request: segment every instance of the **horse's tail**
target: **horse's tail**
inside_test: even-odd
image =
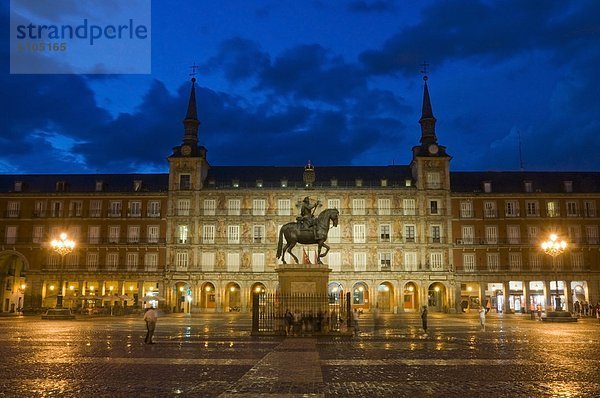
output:
[[[277,247],[276,258],[278,259],[282,256],[283,240],[283,225],[280,229],[279,234],[278,244]]]

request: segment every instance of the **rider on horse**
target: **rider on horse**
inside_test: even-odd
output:
[[[310,197],[305,197],[302,202],[301,207],[300,217],[297,217],[297,220],[301,228],[310,229],[312,230],[316,239],[316,226],[315,222],[314,211],[321,203],[317,199],[317,202],[312,204],[310,202]]]

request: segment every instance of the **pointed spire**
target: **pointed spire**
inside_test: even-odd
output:
[[[424,89],[422,111],[422,115],[419,121],[421,125],[421,137],[420,142],[423,144],[428,144],[437,143],[437,138],[435,134],[435,126],[436,120],[433,114],[427,82],[429,76],[425,75],[423,78],[424,82]]]
[[[193,148],[196,148],[198,144],[198,130],[200,123],[197,117],[197,112],[195,90],[195,86],[196,78],[191,78],[192,85],[190,95],[188,103],[187,113],[185,119],[183,120],[184,128],[183,144],[189,145]]]

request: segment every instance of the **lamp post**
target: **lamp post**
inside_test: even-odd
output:
[[[59,235],[59,239],[53,239],[50,244],[52,248],[55,252],[61,256],[61,262],[60,266],[59,275],[60,282],[59,289],[57,293],[57,299],[56,308],[62,308],[63,304],[63,297],[62,293],[63,287],[62,273],[64,265],[64,257],[73,251],[75,247],[75,241],[68,239],[67,234],[63,232]]]
[[[556,290],[555,305],[555,311],[560,311],[562,307],[561,304],[561,300],[558,289],[558,274],[556,264],[556,257],[562,254],[566,250],[567,244],[564,240],[558,238],[557,234],[551,234],[548,240],[541,243],[541,247],[544,252],[552,257],[552,265],[554,270],[555,276],[555,286]]]

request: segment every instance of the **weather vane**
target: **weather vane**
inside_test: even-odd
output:
[[[421,73],[424,75],[422,79],[426,81],[428,78],[427,73],[427,69],[429,65],[429,64],[424,61],[423,64],[419,65],[423,68],[422,69],[420,72]]]

